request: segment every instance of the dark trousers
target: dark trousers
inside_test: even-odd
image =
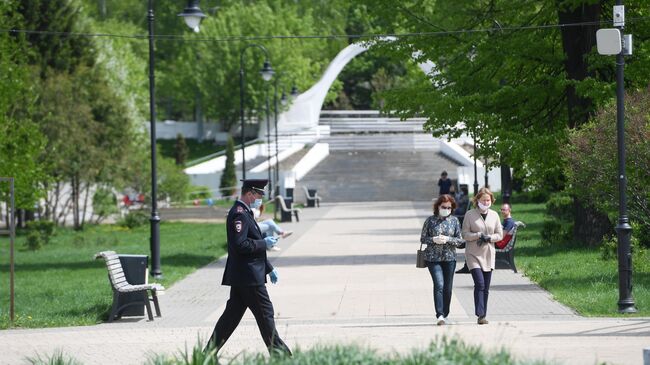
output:
[[[487,312],[488,298],[489,294],[489,290],[491,279],[492,271],[484,272],[479,268],[470,270],[474,283],[474,293],[475,315],[478,317],[485,317]]]
[[[270,300],[266,287],[262,286],[253,286],[231,287],[230,296],[223,314],[219,319],[211,336],[208,345],[220,349],[232,334],[240,322],[247,308],[251,310],[255,318],[262,337],[271,355],[276,351],[284,352],[291,356],[291,352],[288,347],[280,338],[275,327],[273,306]]]
[[[441,261],[437,262],[426,262],[433,281],[433,290],[434,304],[437,318],[442,317],[446,317],[449,315],[453,284],[453,276],[456,265],[456,261]]]

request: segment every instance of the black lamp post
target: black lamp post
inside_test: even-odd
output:
[[[275,172],[274,176],[275,182],[275,188],[274,195],[276,196],[280,194],[279,187],[280,187],[279,180],[279,161],[278,156],[279,152],[278,139],[279,141],[278,134],[278,83],[284,73],[279,73],[281,74],[277,75],[274,81],[274,122],[275,144]],[[287,105],[289,101],[286,94],[283,89],[280,102],[283,106]],[[290,95],[291,99],[295,98],[298,94],[298,90],[296,86],[292,86]]]
[[[155,98],[155,62],[154,51],[155,47],[154,32],[154,21],[153,0],[148,0],[148,23],[149,65],[149,83],[150,105],[150,132],[151,154],[151,206],[150,229],[150,248],[152,260],[151,265],[151,275],[157,278],[162,277],[160,254],[160,218],[157,208],[157,172],[156,149],[156,121]],[[190,0],[188,5],[179,16],[183,16],[187,24],[197,31],[201,19],[207,15],[202,13],[198,6],[199,0]]]
[[[244,59],[245,52],[248,48],[255,47],[259,48],[264,52],[266,59],[262,69],[260,72],[264,81],[270,81],[274,73],[270,63],[268,50],[264,46],[257,44],[248,44],[241,50],[240,57],[240,103],[241,133],[242,163],[242,178],[246,179],[245,142],[245,132],[244,109],[245,92],[244,89],[245,80]]]
[[[626,171],[626,153],[624,135],[624,79],[625,51],[621,51],[616,56],[617,103],[617,132],[619,195],[619,216],[618,223],[615,229],[617,231],[618,243],[618,256],[619,290],[618,312],[623,313],[633,313],[637,312],[632,294],[632,266],[631,243],[632,228],[629,223],[629,219],[627,213],[626,190],[627,186]],[[622,0],[617,0],[616,5],[621,8],[622,14],[619,14],[624,18],[624,11]],[[624,22],[619,23],[615,23],[615,27],[619,29],[623,34]],[[631,54],[631,48],[629,50]]]

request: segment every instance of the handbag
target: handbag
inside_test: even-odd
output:
[[[422,242],[420,246],[420,249],[417,250],[416,264],[416,268],[425,268],[427,267],[425,259],[425,252],[426,251],[422,250]]]

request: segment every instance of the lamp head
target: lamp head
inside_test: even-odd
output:
[[[177,15],[184,18],[185,24],[195,32],[199,32],[199,26],[202,19],[208,15],[203,13],[199,7],[199,0],[188,0],[187,5],[183,12]]]
[[[267,59],[264,63],[262,70],[260,72],[264,81],[270,81],[273,76],[275,72],[272,68],[270,63]]]
[[[282,106],[287,105],[288,101],[288,99],[286,94],[283,90],[280,101]]]
[[[297,97],[299,94],[298,87],[297,89],[296,85],[293,85],[290,92],[290,96],[293,98]]]

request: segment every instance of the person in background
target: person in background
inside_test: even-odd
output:
[[[450,193],[450,189],[452,185],[452,181],[447,177],[448,175],[446,171],[441,172],[441,177],[438,182],[439,189],[439,193],[438,195],[448,194]]]
[[[444,194],[437,199],[433,206],[433,214],[425,222],[421,234],[421,243],[426,244],[425,255],[425,260],[433,281],[433,291],[434,303],[437,321],[437,325],[447,324],[452,294],[453,278],[456,262],[456,248],[462,243],[460,223],[456,217],[451,214],[456,207],[455,201],[450,195]]]
[[[216,352],[225,344],[240,322],[247,309],[251,310],[255,318],[263,339],[270,353],[281,352],[291,356],[291,351],[279,336],[275,326],[273,305],[266,288],[266,276],[269,275],[271,282],[275,284],[278,280],[278,274],[267,258],[267,248],[274,246],[277,242],[277,237],[263,237],[253,217],[252,208],[257,208],[261,205],[267,180],[258,180],[248,179],[243,181],[240,198],[236,200],[229,212],[226,221],[228,254],[222,281],[222,285],[230,286],[230,295],[223,313],[217,322],[204,352],[213,353],[216,358]]]
[[[479,325],[489,324],[486,318],[490,284],[492,272],[495,268],[496,254],[495,242],[500,241],[503,237],[503,229],[497,213],[490,209],[495,200],[494,196],[489,189],[483,187],[473,199],[475,208],[468,211],[465,215],[462,230],[462,236],[466,243],[466,262],[474,282],[474,294],[475,314]]]
[[[264,203],[258,208],[252,208],[251,210],[253,211],[254,217],[264,237],[265,236],[273,236],[276,234],[280,236],[281,238],[285,238],[293,234],[293,231],[286,231],[281,228],[273,219],[259,220],[261,215],[264,211]],[[278,251],[281,249],[276,245],[268,249],[271,251]]]
[[[510,204],[506,203],[504,203],[501,207],[501,211],[503,219],[502,222],[502,227],[504,232],[508,232],[512,230],[515,226],[516,224],[514,219],[512,218],[511,213],[511,208]]]

